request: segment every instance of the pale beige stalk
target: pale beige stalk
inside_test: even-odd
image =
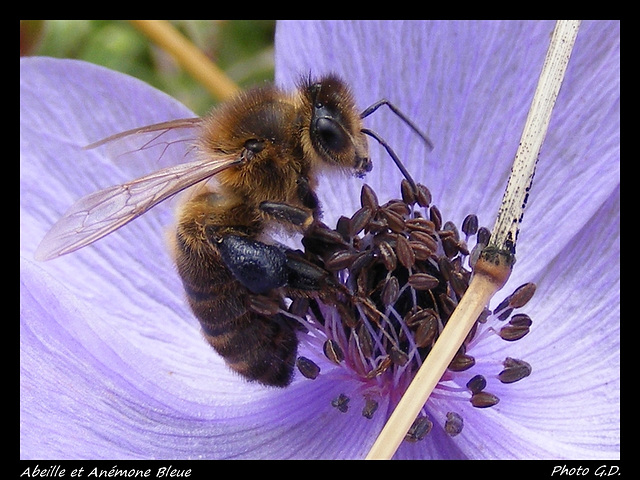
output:
[[[508,278],[513,264],[519,227],[533,177],[541,145],[544,140],[552,111],[563,79],[579,27],[579,21],[558,21],[555,28],[525,125],[508,184],[489,244],[474,268],[474,276],[466,292],[431,351],[368,453],[366,459],[391,459],[414,421],[431,394],[478,317],[491,298],[504,284]]]
[[[167,52],[191,75],[208,90],[215,99],[221,101],[228,99],[240,91],[239,87],[216,65],[202,52],[167,21],[153,20],[131,20],[130,22],[161,48]]]

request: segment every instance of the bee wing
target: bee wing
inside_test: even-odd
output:
[[[92,243],[117,229],[146,212],[159,203],[187,188],[211,177],[224,170],[241,162],[239,155],[232,155],[209,160],[186,163],[173,166],[160,170],[127,183],[110,187],[84,197],[75,203],[44,237],[35,252],[35,259],[40,260],[48,260],[74,251]]]
[[[202,118],[188,118],[168,121],[136,128],[118,133],[102,139],[84,147],[85,151],[105,146],[107,154],[112,158],[119,158],[127,155],[154,148],[159,149],[157,160],[161,159],[171,147],[185,142],[192,143],[196,136],[195,131],[202,123]]]
[[[191,128],[197,126],[202,122],[202,118],[195,117],[193,118],[180,119],[162,122],[156,124],[148,125],[121,132],[110,136],[86,146],[85,149],[92,149],[123,138],[135,135],[143,134],[147,133],[158,132],[155,138],[157,138],[169,131],[179,128]]]

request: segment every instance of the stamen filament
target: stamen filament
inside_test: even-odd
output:
[[[371,459],[390,459],[395,452],[431,393],[440,380],[463,341],[488,302],[493,295],[501,286],[497,286],[493,279],[484,275],[475,275],[466,293],[462,298],[458,306],[450,318],[438,339],[389,419],[366,458]]]

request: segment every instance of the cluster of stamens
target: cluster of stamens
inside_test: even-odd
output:
[[[490,232],[485,228],[479,228],[476,215],[468,215],[462,223],[462,237],[453,222],[443,222],[438,208],[431,204],[431,193],[422,185],[412,186],[405,179],[401,186],[402,197],[380,205],[374,191],[366,184],[361,190],[361,207],[350,218],[340,217],[334,230],[320,223],[304,236],[305,256],[331,273],[335,286],[312,300],[293,301],[288,311],[304,325],[306,341],[316,346],[332,362],[344,368],[360,382],[359,392],[364,400],[362,416],[372,418],[382,397],[387,396],[394,405],[423,363],[467,288],[471,279],[474,260],[489,240]],[[535,284],[525,284],[508,297],[492,312],[485,309],[448,367],[448,372],[467,371],[475,365],[475,359],[466,351],[480,330],[494,332],[507,341],[519,340],[529,332],[532,320],[525,314],[513,314],[514,310],[523,306],[535,292]],[[498,404],[499,398],[486,391],[487,378],[476,374],[466,385],[472,406],[481,408]],[[512,383],[530,375],[531,367],[522,360],[506,358],[497,379],[504,383]],[[422,439],[433,425],[424,411],[415,421],[405,440],[414,441]],[[320,375],[320,367],[309,358],[299,357],[296,365],[303,376],[313,379]],[[449,435],[457,435],[463,428],[463,418],[456,412],[448,412],[444,428]],[[332,399],[332,405],[343,413],[349,409],[351,398],[344,393]],[[499,329],[481,327],[493,318],[506,324]],[[475,240],[475,247],[469,251],[470,240]]]

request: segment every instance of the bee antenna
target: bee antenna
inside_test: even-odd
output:
[[[361,114],[361,118],[365,118],[382,106],[385,105],[415,132],[423,140],[430,150],[433,149],[433,144],[429,138],[403,113],[394,105],[385,99],[382,99],[365,109]],[[381,143],[380,138],[375,138]],[[390,150],[385,146],[388,152]]]
[[[393,160],[399,169],[410,184],[411,188],[415,191],[417,191],[415,182],[401,161],[392,149],[384,139],[380,137],[377,133],[371,130],[367,129],[361,129],[361,132],[375,139],[379,143],[383,146],[389,155]]]

